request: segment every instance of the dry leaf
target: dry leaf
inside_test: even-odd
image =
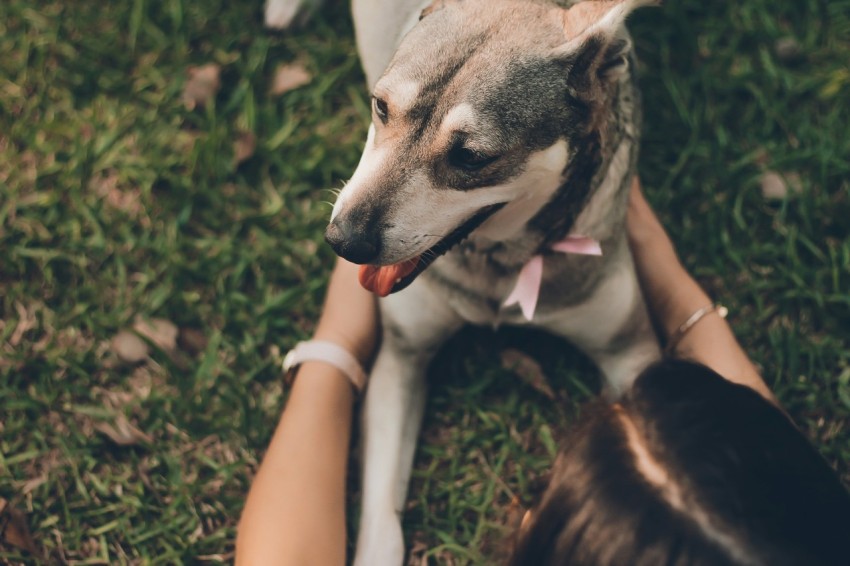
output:
[[[281,95],[289,91],[308,84],[312,80],[312,76],[304,66],[298,63],[278,65],[275,72],[270,90],[270,94],[277,96]]]
[[[19,510],[11,507],[5,499],[0,498],[0,536],[0,541],[17,548],[25,550],[30,553],[37,556],[40,554],[31,535],[25,514]]]
[[[236,139],[233,143],[233,148],[235,165],[238,165],[253,156],[257,144],[255,135],[252,132],[244,131],[239,133]]]
[[[805,61],[805,54],[802,46],[798,40],[791,36],[787,36],[777,40],[774,44],[774,52],[781,63],[789,64],[796,64]]]
[[[19,317],[17,325],[12,335],[8,341],[11,346],[17,346],[21,341],[25,333],[37,326],[37,319],[35,315],[35,308],[32,307],[28,310],[22,303],[15,301],[15,308]]]
[[[188,78],[186,81],[182,95],[182,99],[185,106],[188,110],[193,110],[197,107],[203,107],[213,99],[221,87],[221,82],[220,78],[221,68],[219,64],[212,63],[196,67],[190,67],[187,71]]]
[[[414,538],[412,545],[408,553],[408,560],[405,566],[420,566],[427,564],[422,556],[429,550],[429,546],[425,542]],[[415,536],[422,536],[421,532],[416,534]]]
[[[146,359],[150,350],[144,340],[134,333],[126,330],[122,330],[114,337],[110,343],[110,349],[123,361],[129,363],[137,363]]]
[[[512,348],[501,351],[501,363],[502,367],[516,373],[522,381],[531,386],[531,387],[551,400],[556,400],[556,394],[550,386],[547,379],[538,362],[526,354],[518,350]]]
[[[157,347],[166,352],[172,352],[176,349],[178,332],[178,327],[168,320],[159,318],[145,319],[141,317],[137,317],[133,325],[133,330],[143,337],[154,343]]]
[[[205,335],[200,330],[191,328],[185,328],[180,330],[178,338],[178,343],[181,349],[191,354],[196,354],[202,352],[206,349],[208,341]]]
[[[93,176],[89,183],[89,187],[111,207],[122,211],[133,217],[139,216],[143,209],[141,202],[141,191],[138,189],[129,189],[119,187],[119,176],[117,171],[113,170],[103,171]]]
[[[518,497],[514,496],[506,509],[502,511],[503,525],[509,529],[512,532],[516,531],[520,527],[527,510]]]
[[[48,476],[45,474],[40,475],[40,476],[27,480],[20,489],[20,493],[23,495],[27,495],[48,481]]]
[[[799,194],[802,190],[802,182],[799,175],[795,173],[791,173],[783,176],[775,171],[767,171],[762,175],[761,182],[761,191],[764,198],[771,200],[782,200],[788,195],[789,191],[793,194]]]
[[[94,425],[95,430],[105,435],[117,445],[122,446],[131,446],[141,444],[151,444],[154,440],[148,435],[130,423],[124,414],[119,413],[112,424],[104,422],[98,423]]]

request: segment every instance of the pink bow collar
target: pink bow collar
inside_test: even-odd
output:
[[[528,321],[532,320],[535,312],[542,280],[543,268],[543,258],[542,254],[537,254],[526,263],[521,270],[514,288],[502,306],[519,305],[524,316]],[[598,256],[603,255],[599,242],[591,238],[579,235],[570,235],[565,239],[548,246],[551,250],[563,253]]]

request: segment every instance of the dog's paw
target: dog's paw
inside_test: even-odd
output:
[[[301,23],[320,4],[320,0],[267,0],[265,8],[265,26],[269,28],[281,30],[288,29]]]
[[[357,546],[354,566],[402,566],[404,558],[404,544],[402,531],[398,516],[394,514],[385,518],[383,520],[366,527],[361,526],[361,530]]]

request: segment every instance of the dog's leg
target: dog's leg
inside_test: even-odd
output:
[[[264,18],[266,27],[273,29],[287,29],[302,22],[311,13],[322,4],[322,0],[267,0],[265,7]]]
[[[593,295],[588,301],[562,312],[556,317],[544,322],[542,326],[551,332],[565,337],[578,346],[597,363],[605,379],[604,394],[611,399],[616,398],[628,389],[642,370],[660,358],[660,351],[640,289],[631,255],[625,252],[623,260],[608,278],[602,281]]]
[[[423,8],[429,4],[431,0],[352,0],[352,13],[358,50],[369,88],[373,87],[386,68],[402,37],[415,25]]]
[[[628,324],[621,329],[630,329],[625,333],[619,336],[606,346],[593,350],[588,349],[588,354],[595,360],[605,377],[606,383],[602,393],[610,399],[616,399],[627,390],[642,371],[661,358],[659,346],[644,303],[640,300],[630,314]]]
[[[363,478],[362,509],[355,564],[359,566],[400,566],[404,558],[404,544],[400,521],[405,502],[414,453],[425,404],[425,375],[428,363],[443,341],[461,325],[462,321],[424,281],[418,281],[402,293],[388,297],[381,302],[383,332],[382,345],[371,374],[363,410]]]

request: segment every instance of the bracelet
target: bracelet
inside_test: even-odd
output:
[[[710,313],[715,312],[723,319],[727,318],[728,310],[726,307],[716,303],[712,303],[695,311],[676,329],[668,340],[667,344],[664,350],[665,354],[672,355],[678,345],[687,333],[701,320]]]
[[[307,361],[319,361],[327,363],[338,369],[347,377],[358,394],[364,390],[366,383],[366,374],[358,360],[346,349],[330,341],[313,340],[300,342],[285,355],[282,366],[286,376],[287,383],[291,383],[295,375],[295,371],[299,365]]]

